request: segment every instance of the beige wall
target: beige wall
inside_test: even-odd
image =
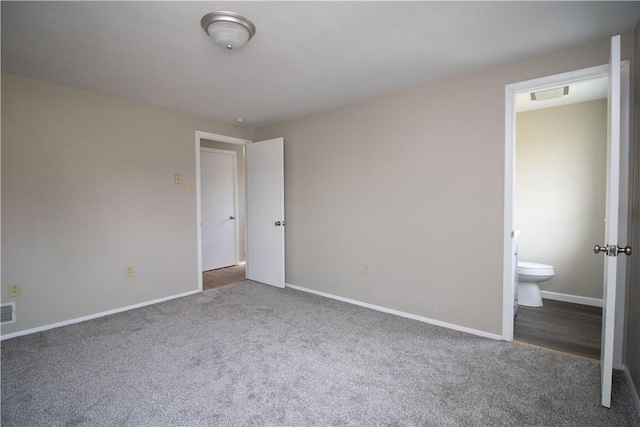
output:
[[[590,249],[593,245],[604,241],[604,231],[607,140],[607,99],[519,113],[516,119],[516,174],[515,227],[521,231],[519,242],[519,260],[549,264],[555,267],[556,277],[541,284],[541,289],[554,292],[592,298],[602,298],[603,261],[594,257]]]
[[[2,326],[2,335],[191,291],[197,290],[196,199],[187,193],[187,184],[195,184],[195,131],[200,130],[244,138],[250,135],[239,129],[169,110],[9,75],[2,73],[2,302],[15,301],[17,322]],[[8,284],[22,282],[22,297],[7,299]],[[135,277],[126,279],[123,272],[127,264],[135,265]],[[184,185],[173,184],[174,173],[183,173]]]
[[[237,167],[238,203],[238,214],[239,244],[239,253],[240,261],[246,261],[245,237],[246,223],[245,192],[245,170],[244,147],[240,145],[207,140],[201,140],[201,147],[232,151],[236,151]]]
[[[487,68],[453,76],[400,92],[256,130],[255,140],[283,136],[285,140],[285,202],[287,222],[286,246],[286,282],[296,285],[496,334],[502,334],[504,167],[504,145],[505,85],[512,83],[608,63],[609,39],[557,52],[530,60]],[[623,39],[623,57],[629,58],[633,42],[628,33]],[[364,262],[371,264],[371,273],[363,276],[361,267]]]
[[[607,63],[608,39],[528,60],[469,72],[382,97],[256,130],[255,138],[251,131],[219,124],[172,111],[7,75],[2,76],[2,270],[3,300],[10,282],[21,281],[24,296],[16,300],[18,321],[1,329],[4,334],[194,290],[197,284],[195,199],[173,183],[174,172],[184,173],[186,183],[195,182],[195,129],[255,140],[285,136],[285,182],[287,229],[287,282],[496,334],[502,331],[502,257],[504,166],[504,92],[506,84]],[[136,278],[124,279],[124,265],[136,265]],[[623,37],[623,57],[628,58],[633,38]],[[371,264],[371,275],[362,275],[362,263]]]

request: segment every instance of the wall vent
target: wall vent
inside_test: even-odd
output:
[[[569,86],[562,87],[546,90],[535,92],[531,92],[530,95],[532,101],[543,101],[553,99],[560,98],[569,94]]]
[[[0,324],[12,323],[15,322],[15,304],[13,301],[12,303],[4,304],[0,305]]]

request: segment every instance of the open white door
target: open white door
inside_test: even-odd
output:
[[[609,69],[608,120],[608,152],[605,237],[605,247],[594,246],[594,252],[605,252],[604,271],[602,336],[601,347],[601,398],[603,406],[610,407],[614,353],[614,343],[616,312],[616,290],[618,270],[618,254],[630,254],[631,247],[622,248],[618,246],[626,241],[626,235],[619,236],[620,228],[626,230],[626,227],[619,227],[620,209],[620,178],[621,156],[626,156],[621,160],[627,162],[628,153],[622,153],[621,148],[621,59],[620,36],[616,36],[611,39],[611,47]]]
[[[277,138],[246,145],[246,152],[247,220],[247,279],[283,288],[285,287],[284,216],[284,153],[283,138]]]

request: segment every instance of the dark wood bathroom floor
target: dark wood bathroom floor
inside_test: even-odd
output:
[[[537,308],[518,306],[518,314],[514,323],[514,340],[544,347],[594,359],[600,360],[602,308],[550,300],[544,299],[542,307]]]

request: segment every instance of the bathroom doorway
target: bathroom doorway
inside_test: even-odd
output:
[[[516,110],[515,101],[517,93],[537,91],[561,87],[589,79],[608,76],[610,66],[606,65],[599,66],[507,85],[505,91],[505,193],[504,216],[505,226],[503,238],[503,297],[503,338],[508,341],[513,340],[514,326],[514,299],[515,295],[514,280],[516,276],[514,211],[515,189],[516,134]],[[619,230],[618,234],[621,245],[626,244],[628,225],[628,216],[629,162],[628,158],[629,136],[629,61],[621,61],[621,78],[620,151],[627,154],[620,157],[620,201],[615,205],[619,207]],[[613,366],[617,368],[622,365],[622,336],[624,329],[624,318],[626,283],[625,279],[626,261],[623,256],[615,269],[618,273],[616,297],[605,300],[613,306],[610,312],[615,314],[608,323],[613,326],[609,333],[613,339]],[[597,242],[592,242],[585,249],[584,256],[588,257],[594,254],[588,250]],[[593,262],[602,263],[602,259],[592,258]]]
[[[557,92],[561,86],[595,77],[608,76],[607,136],[606,219],[603,225],[606,235],[606,241],[592,247],[598,256],[604,251],[603,302],[601,369],[601,404],[610,408],[613,369],[622,369],[623,343],[626,290],[626,255],[631,255],[631,247],[625,247],[630,238],[629,231],[629,154],[630,64],[628,60],[621,61],[621,36],[611,37],[609,64],[523,82],[505,85],[505,173],[503,255],[503,338],[509,341],[513,340],[515,283],[517,268],[516,232],[514,227],[516,118],[515,98],[517,93],[547,90]]]
[[[604,265],[586,251],[596,243],[604,241],[604,231],[607,155],[607,76],[602,76],[569,83],[547,89],[516,93],[514,213],[514,228],[519,231],[518,248],[518,262],[542,264],[554,269],[553,278],[539,282],[538,301],[527,301],[522,291],[514,328],[514,340],[599,359]],[[542,306],[535,307],[542,300]]]

